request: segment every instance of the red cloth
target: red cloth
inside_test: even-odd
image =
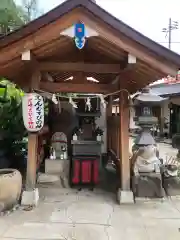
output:
[[[85,160],[79,159],[81,160],[75,159],[73,161],[73,170],[72,179],[72,183],[77,184],[97,184],[99,180],[99,166],[98,159],[89,160]]]
[[[82,183],[90,183],[91,181],[91,172],[92,162],[90,161],[83,161],[82,164]]]
[[[72,181],[74,184],[78,184],[80,180],[79,178],[80,176],[80,164],[79,160],[74,160],[73,169],[73,176]]]

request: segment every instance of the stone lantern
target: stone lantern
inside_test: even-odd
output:
[[[141,94],[140,94],[136,97],[134,101],[134,105],[136,109],[138,112],[137,120],[137,124],[141,127],[142,130],[140,135],[136,138],[135,143],[137,145],[155,145],[156,143],[150,131],[152,127],[158,123],[158,118],[154,116],[152,110],[153,106],[158,106],[164,99],[161,97],[151,93],[150,89],[148,88],[146,88],[142,90]]]
[[[149,88],[145,88],[134,100],[134,105],[137,111],[138,109],[137,123],[141,128],[141,132],[135,140],[135,143],[133,147],[133,155],[131,161],[132,179],[132,183],[134,196],[139,197],[163,197],[162,183],[161,172],[161,166],[162,164],[160,160],[155,140],[151,133],[151,129],[154,125],[158,123],[158,118],[153,115],[152,110],[153,106],[158,106],[163,99],[160,97],[151,93]]]

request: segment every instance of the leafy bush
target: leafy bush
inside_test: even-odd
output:
[[[24,94],[22,90],[20,89],[14,84],[6,80],[1,80],[0,83],[2,85],[0,88],[0,148],[3,149],[12,155],[16,155],[20,153],[25,146],[25,141],[24,143],[23,139],[27,134],[27,132],[24,126],[22,114],[22,105],[21,103],[23,94]],[[5,86],[7,89],[7,93],[4,99],[4,90],[2,86]]]

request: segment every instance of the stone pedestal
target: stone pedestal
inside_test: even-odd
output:
[[[164,192],[162,186],[162,180],[161,175],[162,174],[153,172],[151,173],[141,173],[132,177],[132,187],[135,197],[139,197],[158,198],[163,198],[164,196]]]
[[[165,190],[165,192],[167,195],[168,196],[173,196],[180,195],[180,179],[177,177],[167,177],[169,178],[164,177],[163,186]]]
[[[35,190],[27,190],[23,191],[22,195],[21,204],[21,205],[26,206],[32,206],[36,207],[38,205],[39,199],[39,192],[38,188],[33,189]]]
[[[129,190],[130,191],[126,191],[119,189],[118,188],[117,195],[117,200],[119,204],[130,204],[134,203],[134,201],[133,192]]]
[[[67,188],[69,187],[69,169],[70,161],[66,159],[64,160],[60,160],[58,159],[54,160],[46,159],[45,162],[45,173],[48,174],[54,175],[58,176],[61,183],[62,187]]]

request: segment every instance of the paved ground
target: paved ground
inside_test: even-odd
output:
[[[41,188],[41,200],[39,205],[35,210],[29,211],[18,210],[8,216],[0,217],[0,240],[7,240],[17,239],[26,240],[54,240],[58,239],[75,240],[88,240],[92,239],[103,240],[118,240],[122,239],[131,240],[176,240],[180,239],[180,234],[179,230],[180,226],[180,199],[169,200],[165,200],[162,202],[158,200],[150,201],[139,201],[134,205],[122,205],[120,206],[115,203],[115,196],[109,193],[104,193],[97,189],[95,192],[83,191],[78,193],[74,190],[65,190]]]
[[[130,205],[116,205],[115,196],[113,193],[96,190],[93,192],[86,190],[79,192],[69,189],[61,189],[54,186],[41,185],[40,190],[40,203],[38,207],[31,211],[18,210],[8,216],[0,217],[0,240],[54,240],[93,240],[118,240],[122,239],[131,240],[176,240],[180,239],[180,198],[166,199],[164,201],[156,200],[138,200],[136,204]],[[166,147],[160,146],[162,155],[171,154],[175,154],[174,150],[167,146]]]
[[[160,157],[164,159],[162,160],[164,160],[170,157],[170,156],[174,156],[175,157],[177,153],[177,149],[172,148],[170,144],[160,143],[159,142],[158,146],[160,154]]]

